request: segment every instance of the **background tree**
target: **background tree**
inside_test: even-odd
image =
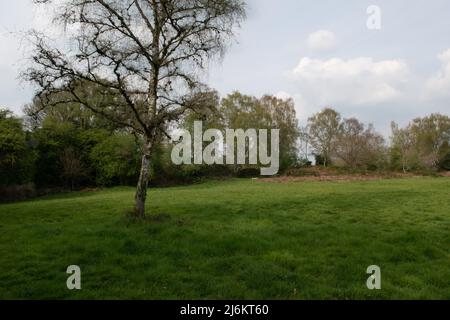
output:
[[[361,165],[362,159],[362,154],[365,148],[364,130],[364,126],[361,122],[354,118],[344,119],[340,126],[340,130],[336,139],[336,145],[335,150],[336,154],[340,159],[344,161],[346,165],[350,167],[355,168]]]
[[[60,156],[60,162],[62,166],[62,177],[65,178],[72,191],[75,190],[76,183],[78,183],[88,176],[88,172],[76,152],[73,148],[65,148]]]
[[[384,170],[388,169],[389,165],[389,149],[387,145],[386,140],[381,134],[377,132],[372,124],[369,124],[367,128],[364,133],[366,143],[366,147],[363,154],[363,165],[367,169],[373,170],[376,169],[380,170]]]
[[[78,102],[74,103],[57,103],[60,101],[70,96],[66,93],[62,92],[47,96],[47,105],[52,105],[52,107],[48,107],[37,97],[34,98],[32,102],[24,106],[23,111],[25,115],[24,122],[25,126],[31,131],[40,128],[44,123],[49,121],[63,123],[71,123],[78,128],[82,130],[88,130],[96,128],[100,128],[111,131],[124,128],[124,127],[116,124],[95,113],[84,105]],[[96,96],[92,89],[90,97],[90,100],[94,101],[101,98]],[[90,83],[81,83],[82,86],[89,87]]]
[[[7,186],[32,182],[34,177],[34,160],[35,154],[30,146],[27,134],[23,129],[21,120],[13,115],[9,110],[4,109],[0,109],[0,186]]]
[[[407,127],[400,129],[394,122],[392,125],[392,133],[391,142],[392,140],[391,152],[394,159],[394,165],[396,158],[401,158],[402,169],[405,171],[413,169],[420,169],[431,170],[446,169],[446,165],[449,157],[450,150],[449,146],[450,142],[450,117],[439,114],[433,114],[426,117],[414,119]]]
[[[365,125],[355,118],[348,119],[344,119],[340,126],[339,133],[336,140],[335,155],[345,163],[345,165],[353,169],[361,168],[372,169],[378,169],[384,167],[387,161],[386,158],[386,153],[385,140],[380,134],[376,133],[372,125],[369,125],[366,129]]]
[[[335,149],[336,140],[339,133],[341,121],[341,115],[331,108],[327,108],[308,119],[309,135],[311,143],[317,153],[323,160],[323,164],[325,167],[330,164],[332,155]]]
[[[298,124],[294,103],[292,99],[283,100],[273,96],[266,95],[259,99],[255,97],[242,94],[238,92],[235,92],[222,99],[218,112],[221,115],[224,128],[230,128],[247,130],[250,129],[280,129],[280,170],[282,171],[295,164],[298,159],[298,153],[297,142],[299,137]],[[237,170],[242,169],[240,166],[236,166]]]
[[[301,165],[311,165],[310,157],[311,153],[311,148],[310,150],[311,144],[311,139],[309,135],[309,129],[307,125],[299,127],[299,145],[300,159]]]
[[[440,148],[439,155],[439,165],[440,169],[445,170],[450,170],[450,141],[444,141]]]
[[[415,138],[410,129],[411,128],[404,128],[406,129],[399,128],[398,124],[392,121],[391,126],[392,133],[391,138],[391,164],[395,167],[397,166],[397,162],[399,163],[401,168],[404,173],[408,172],[413,166],[415,162],[414,158],[415,156]]]
[[[97,144],[92,150],[90,155],[94,169],[97,173],[97,183],[108,186],[115,185],[129,185],[136,182],[139,172],[139,161],[138,157],[139,151],[139,145],[136,141],[134,135],[123,133],[116,133]]]
[[[270,95],[266,95],[259,99],[236,91],[219,101],[218,95],[212,94],[210,105],[216,107],[211,109],[201,112],[191,112],[183,119],[182,127],[192,133],[195,121],[202,121],[204,130],[211,129],[219,129],[226,138],[226,129],[242,129],[245,131],[249,129],[280,129],[280,170],[282,171],[297,163],[298,154],[297,145],[297,141],[299,136],[298,125],[293,99],[282,100]],[[227,166],[223,165],[205,166],[196,166],[197,173],[200,175],[210,176],[239,175],[259,175],[260,169],[260,164],[254,165],[241,165]],[[248,148],[245,160],[249,160]],[[205,141],[204,146],[210,143]]]
[[[73,123],[69,121],[62,122],[47,116],[32,133],[30,138],[33,148],[37,154],[35,162],[36,172],[34,179],[38,188],[42,189],[49,188],[62,188],[67,187],[74,188],[76,184],[81,185],[85,185],[91,182],[88,174],[82,174],[81,168],[90,168],[90,164],[86,153],[82,151],[88,147],[82,148],[82,144],[86,143],[86,140],[82,140],[83,136],[87,137],[89,131],[85,131],[78,127]],[[79,175],[76,175],[75,168],[75,161],[77,162],[80,170],[78,171]],[[70,159],[71,156],[75,156],[76,160],[72,163]],[[108,135],[106,132],[104,136]]]
[[[445,148],[450,140],[450,117],[439,114],[433,114],[423,118],[418,118],[413,121],[410,127],[410,129],[415,137],[416,146],[420,163],[423,167],[435,169],[438,169],[442,160],[446,155]]]
[[[291,98],[284,100],[274,96],[266,95],[260,99],[260,103],[265,110],[269,113],[269,124],[268,129],[280,129],[280,170],[282,171],[297,164],[298,162],[298,140],[300,135],[297,116],[293,99]]]
[[[130,128],[133,132],[142,136],[143,144],[143,156],[135,200],[135,216],[144,218],[149,176],[149,163],[157,137],[169,122],[177,119],[190,109],[202,109],[207,101],[202,100],[205,87],[199,81],[199,70],[203,69],[208,59],[223,52],[227,43],[232,37],[236,26],[243,20],[245,13],[244,3],[239,0],[96,0],[69,0],[57,4],[58,11],[54,21],[70,30],[65,34],[70,45],[63,47],[34,32],[35,53],[32,58],[34,65],[25,73],[25,77],[39,86],[38,97],[45,106],[66,103],[78,103],[118,125]],[[55,5],[53,0],[35,0],[46,5]],[[48,99],[63,91],[60,101]],[[90,99],[94,91],[98,99]]]

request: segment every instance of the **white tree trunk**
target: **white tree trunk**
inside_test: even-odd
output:
[[[135,208],[134,213],[136,218],[145,218],[145,205],[147,197],[147,192],[149,179],[150,163],[152,144],[147,142],[144,147],[144,155],[143,153],[141,168],[135,198]]]

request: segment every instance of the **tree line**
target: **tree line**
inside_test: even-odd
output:
[[[414,119],[405,128],[401,128],[393,121],[391,125],[392,131],[389,142],[380,134],[376,132],[372,124],[366,125],[355,118],[342,118],[341,114],[331,108],[327,108],[309,118],[307,126],[301,129],[301,138],[303,146],[311,145],[317,164],[325,166],[333,165],[360,170],[400,170],[404,172],[413,171],[425,171],[450,170],[450,119],[447,115],[434,114],[421,118]]]
[[[0,112],[0,185],[6,198],[6,189],[10,190],[9,197],[23,198],[36,191],[43,193],[64,190],[75,190],[88,187],[127,185],[133,186],[138,182],[144,141],[142,137],[125,126],[108,121],[80,103],[63,103],[51,108],[43,108],[40,100],[36,98],[34,102],[24,108],[25,117],[19,118],[6,109]],[[296,165],[298,154],[297,146],[298,132],[298,124],[293,101],[280,99],[268,95],[259,99],[236,92],[220,99],[216,92],[211,91],[208,96],[208,107],[200,112],[195,111],[188,112],[177,122],[164,128],[165,134],[159,134],[155,142],[150,162],[150,184],[161,186],[191,183],[209,177],[245,177],[259,174],[259,165],[237,165],[233,166],[219,165],[174,165],[171,160],[171,154],[175,141],[171,140],[170,132],[179,128],[192,130],[194,121],[203,121],[204,129],[213,128],[224,131],[228,128],[256,129],[281,129],[280,163],[282,171]]]
[[[209,108],[200,112],[189,112],[177,123],[164,129],[167,133],[180,128],[192,130],[194,121],[202,121],[204,130],[211,128],[222,130],[229,128],[252,129],[280,129],[280,174],[287,174],[312,164],[308,156],[314,154],[316,165],[341,167],[353,170],[431,171],[450,170],[450,117],[436,114],[412,120],[404,129],[392,122],[392,133],[389,142],[371,125],[366,125],[354,118],[344,118],[335,110],[328,108],[310,117],[305,127],[299,127],[293,99],[284,100],[268,95],[259,98],[235,92],[221,99],[215,91],[209,93]],[[3,198],[25,198],[38,192],[42,193],[91,187],[105,187],[123,185],[134,185],[138,182],[143,142],[142,137],[125,127],[106,120],[81,104],[70,103],[43,109],[38,98],[32,103],[24,108],[25,117],[19,118],[6,109],[0,111],[0,186]],[[174,143],[167,134],[158,136],[150,162],[150,184],[161,186],[191,183],[202,179],[214,177],[253,177],[259,175],[259,165],[174,165],[171,160],[171,153]]]

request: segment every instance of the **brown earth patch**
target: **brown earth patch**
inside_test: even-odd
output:
[[[358,181],[371,181],[387,179],[393,179],[410,178],[415,176],[411,174],[392,173],[392,174],[381,175],[371,174],[350,174],[328,175],[306,176],[284,176],[269,178],[263,178],[258,180],[263,182],[278,183],[303,182],[313,181],[326,182],[332,182],[341,181],[345,182]]]

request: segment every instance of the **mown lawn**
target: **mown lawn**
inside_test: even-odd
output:
[[[133,224],[122,216],[132,206],[134,189],[118,188],[92,193],[77,193],[0,206],[0,299],[7,299],[254,299],[450,299],[450,178],[415,178],[410,179],[357,182],[300,182],[281,184],[247,180],[212,182],[194,186],[151,190],[148,208],[159,217],[152,222]],[[82,270],[82,291],[69,291],[66,287],[66,267],[78,264]],[[366,270],[369,265],[379,265],[382,271],[382,291],[369,291],[366,286]]]

